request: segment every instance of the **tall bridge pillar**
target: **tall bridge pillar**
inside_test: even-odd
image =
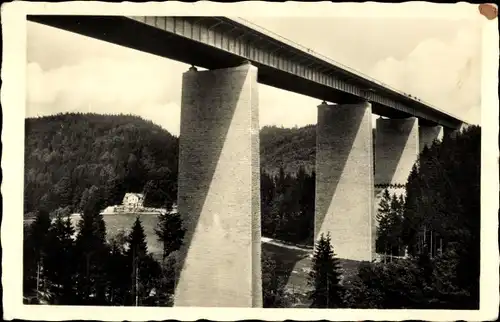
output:
[[[319,238],[320,234],[330,232],[332,244],[337,255],[341,258],[372,261],[375,252],[374,244],[375,240],[373,211],[374,195],[372,130],[371,119],[371,104],[367,102],[357,104],[333,105],[321,104],[318,108],[317,139],[316,148],[316,173],[315,239]]]
[[[403,119],[386,119],[378,118],[376,122],[375,166],[375,184],[378,188],[382,185],[406,184],[409,175],[417,159],[420,151],[419,144],[419,132],[418,119],[414,117]]]
[[[450,137],[454,137],[469,127],[469,124],[465,123],[461,123],[461,124],[459,127],[455,128],[446,128],[444,131],[444,135]]]
[[[257,68],[248,64],[234,68],[206,71],[197,71],[193,68],[183,75],[178,186],[178,209],[187,230],[180,256],[180,270],[175,291],[174,306],[227,307],[262,307],[261,273],[260,182]]]
[[[419,132],[419,152],[423,152],[422,151],[426,145],[429,149],[431,146],[435,139],[436,140],[441,141],[443,137],[444,132],[442,126],[425,126],[421,125],[418,130]]]

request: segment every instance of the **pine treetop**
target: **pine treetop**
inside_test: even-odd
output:
[[[136,254],[133,256],[144,257],[148,254],[148,249],[147,244],[146,235],[144,231],[144,228],[140,219],[138,215],[132,227],[130,234],[128,235],[129,251],[130,254]]]

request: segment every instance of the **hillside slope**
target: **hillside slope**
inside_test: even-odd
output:
[[[29,213],[41,206],[51,210],[61,207],[69,206],[73,211],[78,210],[83,197],[91,192],[100,194],[108,204],[120,203],[125,192],[147,192],[146,203],[152,206],[162,207],[166,196],[169,201],[176,200],[176,194],[178,151],[178,138],[154,123],[133,115],[112,115],[69,113],[37,118],[26,118],[25,171],[25,214]],[[260,132],[260,157],[261,169],[272,175],[278,174],[281,166],[287,174],[296,174],[302,165],[307,173],[314,171],[316,148],[316,125],[309,125],[301,128],[285,128],[273,126],[263,127]]]
[[[92,194],[98,195],[109,204],[119,203],[125,192],[141,192],[147,184],[151,187],[161,186],[162,190],[155,189],[147,198],[149,203],[158,207],[158,199],[163,200],[165,195],[171,199],[175,198],[176,192],[175,182],[177,177],[178,139],[154,123],[135,116],[122,115],[77,114],[73,113],[36,118],[25,119],[25,205],[24,214],[30,213],[40,207],[51,211],[59,207],[69,207],[74,211],[78,210],[82,202]],[[154,196],[161,192],[163,196]]]
[[[133,115],[111,115],[68,113],[25,120],[26,141],[25,148],[25,215],[35,211],[39,206],[51,211],[61,207],[69,207],[73,211],[78,211],[82,203],[92,194],[98,194],[108,204],[120,203],[125,192],[149,192],[146,197],[146,204],[161,207],[165,196],[170,200],[175,200],[176,192],[178,149],[178,138],[154,123]],[[260,141],[262,170],[272,173],[277,173],[282,165],[287,173],[295,173],[302,164],[309,173],[314,169],[315,151],[315,126],[311,125],[301,128],[292,128],[264,127],[261,131]]]
[[[281,165],[287,173],[296,173],[301,165],[304,167],[306,172],[310,173],[314,170],[316,146],[316,125],[310,125],[300,128],[295,128],[263,127],[260,133],[260,139],[261,165],[262,169],[269,173],[277,174]]]

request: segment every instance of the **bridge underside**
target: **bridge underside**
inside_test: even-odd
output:
[[[29,20],[105,41],[211,70],[238,66],[245,60],[250,60],[254,66],[258,67],[258,82],[267,85],[334,103],[357,103],[367,100],[371,103],[373,113],[382,116],[392,118],[404,118],[412,116],[417,116],[421,125],[437,125],[439,116],[434,115],[438,111],[421,112],[416,108],[409,108],[395,101],[389,95],[387,99],[376,93],[370,93],[365,97],[359,93],[363,90],[358,81],[339,72],[325,73],[319,72],[319,67],[307,69],[306,65],[299,62],[304,59],[295,55],[293,59],[277,54],[273,63],[269,62],[272,52],[260,45],[250,49],[251,54],[241,55],[243,51],[248,53],[248,42],[242,42],[240,46],[246,48],[238,50],[225,50],[182,33],[186,33],[184,28],[180,31],[168,32],[166,26],[160,28],[146,18],[141,17],[105,16],[39,16],[28,16]],[[458,128],[459,124],[444,117],[443,125],[453,128]],[[225,30],[220,28],[214,36],[221,35],[230,35],[234,28]],[[227,38],[237,46],[237,37]],[[192,36],[195,22],[190,22],[191,34]],[[206,33],[212,32],[208,26]],[[187,20],[197,18],[188,16]]]

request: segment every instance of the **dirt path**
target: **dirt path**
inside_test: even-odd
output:
[[[261,241],[264,243],[266,243],[290,249],[307,252],[311,252],[312,249],[311,249],[304,247],[297,246],[284,243],[278,240],[276,240],[266,237],[261,237]]]

